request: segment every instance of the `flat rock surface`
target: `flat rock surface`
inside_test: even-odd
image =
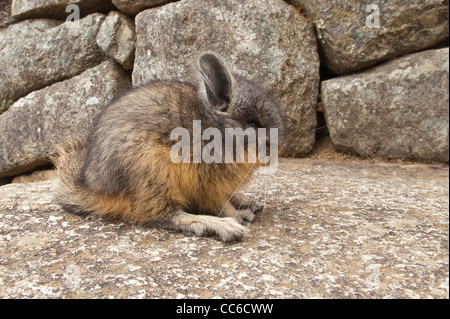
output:
[[[71,215],[52,203],[52,181],[23,184],[11,184],[0,187],[0,298],[211,298],[411,298],[449,298],[448,266],[449,176],[448,166],[381,164],[365,162],[323,162],[309,159],[281,160],[276,176],[259,176],[244,193],[265,202],[266,207],[249,228],[248,233],[241,242],[225,244],[212,237],[198,237],[165,230],[132,226],[89,217]]]

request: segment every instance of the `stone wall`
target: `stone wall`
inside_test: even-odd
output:
[[[179,1],[145,0],[134,1],[122,0],[44,0],[40,1],[0,0],[0,177],[18,175],[45,163],[58,141],[68,136],[87,133],[93,119],[103,106],[126,90],[157,78],[190,80],[190,62],[200,51],[209,50],[219,52],[233,67],[233,71],[259,82],[280,100],[288,119],[288,144],[284,156],[303,156],[314,148],[318,108],[324,112],[331,138],[338,151],[354,153],[364,157],[399,158],[418,161],[449,162],[449,66],[448,35],[449,1],[445,0],[398,1],[390,0],[367,1],[357,0],[338,1],[318,0],[185,0]]]

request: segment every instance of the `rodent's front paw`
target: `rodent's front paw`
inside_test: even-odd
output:
[[[252,211],[254,213],[258,213],[264,209],[264,204],[258,201],[254,201],[250,207],[249,207]]]
[[[239,223],[240,219],[229,217],[221,217],[206,215],[189,214],[181,210],[178,210],[172,215],[170,219],[166,220],[164,226],[168,228],[192,232],[199,236],[216,235],[224,242],[228,242],[240,240],[246,232],[247,228]]]
[[[243,221],[253,222],[255,218],[255,215],[251,209],[246,209],[244,210],[238,210],[236,215],[235,217]]]
[[[212,230],[216,233],[223,242],[230,242],[240,240],[248,229],[245,226],[241,225],[236,218],[227,217],[223,218],[215,217],[220,219],[214,225]]]

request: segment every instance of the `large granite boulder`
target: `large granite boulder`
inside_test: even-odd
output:
[[[335,72],[342,74],[365,68],[383,60],[417,51],[433,46],[449,37],[449,0],[407,0],[380,0],[376,1],[354,0],[339,1],[319,0],[290,0],[289,2],[303,9],[308,17],[315,22],[317,34],[326,65]]]
[[[0,103],[4,100],[16,100],[36,90],[79,74],[105,60],[106,56],[96,43],[96,37],[105,16],[101,14],[96,13],[74,22],[65,22],[54,20],[28,20],[14,24],[0,32]]]
[[[7,111],[0,116],[0,177],[16,175],[27,171],[48,161],[48,157],[54,152],[55,144],[62,142],[65,138],[75,135],[86,135],[94,118],[104,105],[123,92],[131,87],[131,81],[125,71],[113,61],[108,60],[83,73],[68,80],[54,84],[41,90],[32,93],[14,103]]]
[[[356,75],[332,79],[322,83],[322,97],[329,131],[333,142],[338,150],[357,154],[365,157],[370,156],[386,158],[400,158],[412,160],[448,162],[449,158],[449,48],[426,51],[410,55],[393,61],[369,71]]]

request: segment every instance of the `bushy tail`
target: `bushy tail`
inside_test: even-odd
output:
[[[64,210],[80,215],[85,215],[90,214],[115,218],[121,218],[132,210],[132,203],[123,196],[110,196],[98,193],[86,187],[80,180],[80,173],[87,151],[87,138],[72,138],[66,142],[58,146],[56,150],[56,154],[51,158],[52,163],[56,166],[58,173],[58,181],[56,185],[56,201]]]
[[[58,181],[56,187],[56,201],[67,211],[81,215],[89,213],[84,209],[83,198],[85,191],[81,184],[79,175],[86,153],[87,138],[79,138],[71,138],[69,142],[65,142],[57,146],[56,150],[56,154],[52,156],[51,161],[57,169],[58,175]]]

